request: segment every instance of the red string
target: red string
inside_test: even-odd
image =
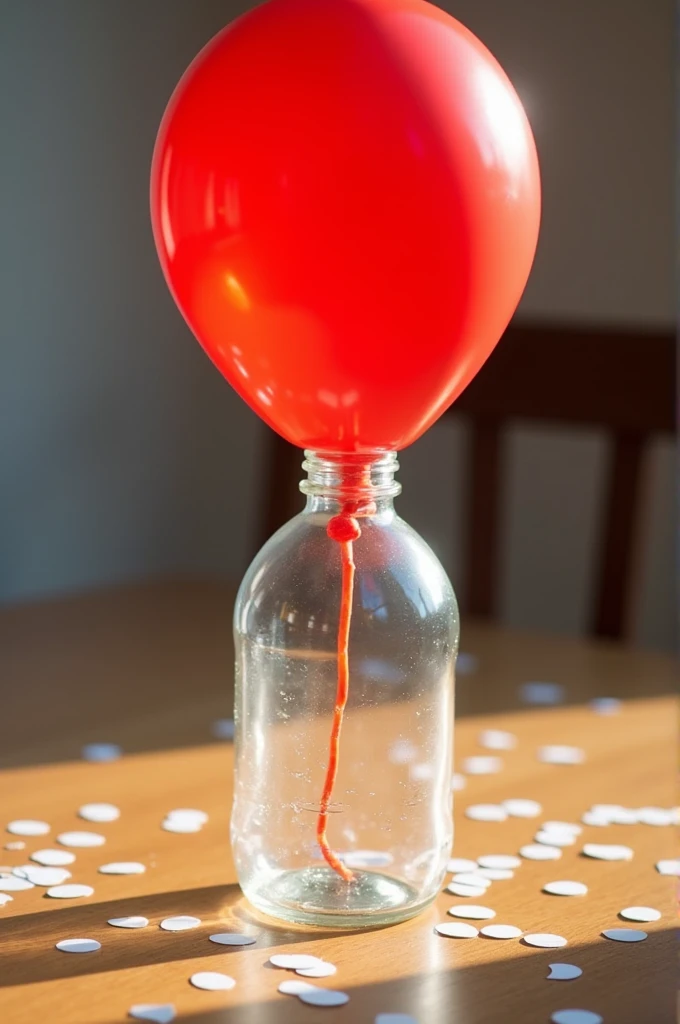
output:
[[[338,680],[335,706],[331,731],[329,757],[317,825],[317,839],[326,862],[347,882],[354,881],[354,875],[341,861],[331,848],[327,838],[328,811],[339,768],[340,737],[349,691],[349,640],[355,572],[355,565],[353,557],[353,542],[362,535],[357,517],[375,514],[375,503],[371,501],[346,501],[340,514],[330,520],[327,527],[328,536],[340,544],[342,564],[342,585],[337,649],[338,653]]]

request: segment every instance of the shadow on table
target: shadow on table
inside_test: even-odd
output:
[[[332,1011],[303,1005],[294,997],[278,995],[269,982],[270,998],[234,1004],[238,989],[224,995],[219,1009],[188,1011],[185,999],[179,1016],[184,1024],[317,1024],[331,1017],[338,1024],[373,1024],[378,1013],[395,1012],[411,1014],[419,1024],[546,1024],[555,1010],[577,1006],[600,1013],[606,1022],[621,1024],[671,1024],[675,1019],[675,976],[676,942],[673,930],[652,933],[644,944],[629,945],[609,943],[605,940],[564,950],[533,950],[528,954],[482,964],[455,966],[456,940],[441,940],[452,945],[447,954],[455,965],[410,977],[407,958],[404,962],[402,975],[390,981],[345,987],[351,1002]],[[548,981],[549,963],[569,962],[583,967],[583,977],[570,982]],[[331,979],[319,985],[344,990],[340,980]],[[110,1024],[119,1024],[125,1017],[127,1006],[123,1006]],[[376,962],[380,962],[379,935],[376,939]],[[205,994],[195,992],[197,1007]],[[280,971],[281,978],[294,976],[289,972]],[[255,992],[265,987],[254,982]],[[221,968],[228,972],[230,965],[222,963]]]
[[[216,582],[181,581],[122,587],[40,604],[4,609],[0,614],[0,672],[2,704],[0,719],[0,768],[78,760],[85,743],[118,743],[127,754],[215,743],[214,722],[232,714],[233,678],[232,614],[234,587]],[[549,681],[563,684],[565,704],[580,704],[595,696],[615,696],[632,699],[676,692],[675,667],[670,658],[607,644],[528,635],[463,622],[463,644],[468,672],[459,672],[457,684],[457,716],[486,715],[521,709],[520,686],[527,681]]]

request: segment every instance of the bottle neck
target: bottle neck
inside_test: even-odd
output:
[[[351,502],[358,510],[366,509],[365,514],[380,514],[392,509],[394,497],[401,493],[401,486],[393,477],[399,466],[395,452],[377,452],[373,454],[346,454],[318,453],[307,449],[302,467],[307,473],[307,478],[301,482],[300,489],[307,497],[307,511],[337,513],[342,511]]]

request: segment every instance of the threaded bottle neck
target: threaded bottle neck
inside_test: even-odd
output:
[[[340,503],[348,501],[373,501],[381,505],[401,493],[401,486],[393,477],[399,466],[395,452],[377,452],[373,454],[348,454],[318,453],[307,449],[303,466],[308,476],[300,484],[300,490],[310,498],[318,498]]]

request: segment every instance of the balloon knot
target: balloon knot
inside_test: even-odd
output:
[[[327,534],[330,539],[339,542],[348,542],[357,540],[361,534],[361,530],[357,519],[349,515],[340,513],[329,520],[327,527]]]

